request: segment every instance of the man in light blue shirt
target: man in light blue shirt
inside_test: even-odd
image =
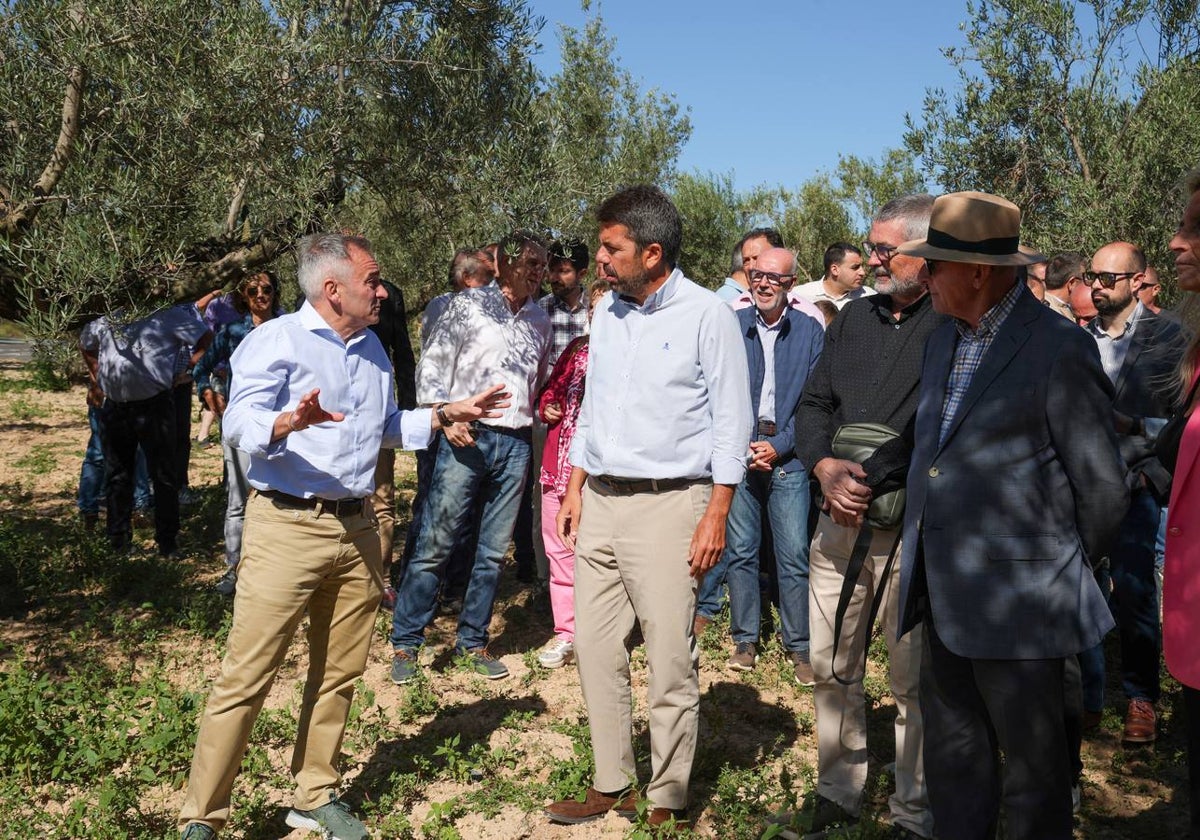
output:
[[[697,736],[699,698],[697,650],[692,628],[697,582],[719,558],[725,543],[725,525],[734,491],[745,475],[752,427],[748,366],[735,315],[716,295],[688,280],[676,266],[682,235],[679,213],[664,193],[652,186],[634,186],[618,193],[600,205],[598,268],[616,289],[594,308],[586,390],[570,457],[574,469],[557,522],[565,543],[576,547],[576,652],[595,756],[596,773],[583,802],[568,799],[551,804],[545,812],[552,821],[571,824],[600,819],[611,809],[624,816],[636,812],[630,787],[637,787],[631,728],[630,672],[625,642],[637,621],[644,635],[650,675],[649,700],[652,775],[647,787],[650,826],[683,820]]]
[[[270,320],[254,330],[233,354],[231,396],[224,417],[225,440],[251,456],[247,479],[256,491],[247,504],[241,561],[227,652],[202,719],[180,823],[183,840],[210,840],[229,818],[231,789],[254,722],[303,616],[308,613],[309,666],[292,766],[297,786],[288,826],[321,831],[338,840],[366,840],[366,828],[335,795],[341,780],[336,765],[356,681],[363,673],[383,583],[381,547],[369,499],[380,446],[421,448],[440,425],[494,417],[509,404],[502,384],[432,410],[401,411],[396,407],[390,363],[381,342],[368,327],[378,320],[380,303],[388,296],[367,240],[330,233],[307,237],[298,244],[298,279],[306,301],[297,313]]]

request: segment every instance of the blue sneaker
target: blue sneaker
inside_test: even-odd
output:
[[[290,827],[322,832],[324,837],[330,840],[369,840],[369,835],[364,824],[355,817],[348,805],[332,795],[328,803],[315,809],[307,811],[292,808],[286,816],[286,824]]]
[[[503,679],[509,676],[509,670],[501,661],[490,654],[486,647],[467,650],[458,649],[459,662],[469,670],[491,680]]]

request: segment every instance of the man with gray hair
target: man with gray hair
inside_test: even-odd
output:
[[[222,425],[227,442],[251,456],[247,479],[255,491],[247,503],[240,572],[226,654],[202,718],[180,822],[183,840],[209,840],[228,822],[232,786],[253,725],[303,616],[308,615],[309,664],[292,762],[297,788],[286,822],[340,840],[365,840],[368,830],[336,796],[341,780],[336,765],[356,681],[364,669],[383,584],[380,542],[369,502],[380,447],[421,448],[440,425],[498,416],[509,404],[503,384],[433,410],[400,411],[396,406],[391,367],[381,342],[368,327],[377,321],[380,304],[387,296],[370,244],[361,237],[325,234],[307,237],[298,243],[298,279],[306,300],[298,312],[270,320],[254,330],[233,353],[230,397]]]
[[[821,484],[823,506],[810,549],[809,604],[811,662],[794,661],[797,681],[814,687],[819,760],[816,804],[810,827],[816,831],[857,822],[867,775],[866,711],[863,684],[870,606],[876,591],[887,588],[880,615],[888,645],[891,689],[898,709],[895,725],[896,791],[889,799],[893,825],[891,837],[932,837],[933,825],[924,783],[921,713],[916,700],[921,646],[919,631],[897,639],[897,572],[889,560],[898,542],[898,525],[866,531],[863,520],[873,491],[880,493],[884,481],[904,472],[907,462],[873,464],[868,467],[836,456],[832,442],[837,429],[847,424],[878,423],[900,432],[914,416],[925,340],[944,319],[932,310],[925,286],[927,275],[923,261],[896,253],[900,243],[925,236],[934,198],[923,194],[899,197],[885,205],[873,221],[865,247],[877,294],[850,302],[827,330],[823,352],[809,378],[795,415],[796,454]],[[843,603],[843,581],[853,577],[852,597]],[[840,654],[834,662],[835,629],[841,622]]]
[[[434,326],[449,305],[455,295],[467,288],[477,288],[488,285],[493,279],[490,257],[485,251],[473,248],[460,248],[454,254],[449,266],[448,283],[450,290],[430,300],[422,313],[420,323],[420,336],[423,350],[427,344]]]

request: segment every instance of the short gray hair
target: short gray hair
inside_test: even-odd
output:
[[[1188,172],[1185,176],[1184,184],[1188,194],[1194,193],[1200,190],[1200,167],[1196,167]]]
[[[312,303],[320,298],[323,281],[332,274],[342,279],[346,276],[350,259],[349,247],[353,246],[371,255],[373,251],[371,243],[365,237],[338,233],[321,233],[307,236],[298,241],[296,249],[297,263],[297,280],[306,300]]]
[[[897,220],[903,222],[906,241],[924,240],[927,236],[934,199],[933,195],[921,193],[901,196],[893,199],[885,204],[874,218],[873,223]]]

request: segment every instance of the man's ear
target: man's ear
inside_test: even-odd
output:
[[[642,249],[642,257],[643,267],[652,273],[656,269],[663,263],[663,255],[661,243],[650,243]]]

